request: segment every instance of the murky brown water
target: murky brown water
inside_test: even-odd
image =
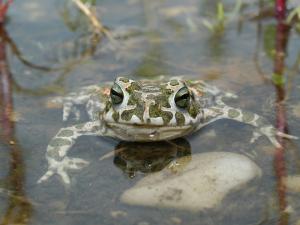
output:
[[[114,40],[92,36],[89,20],[79,12],[71,1],[26,0],[14,2],[9,10],[8,21],[1,31],[0,52],[5,54],[1,61],[9,65],[1,73],[0,96],[1,100],[0,109],[0,220],[2,224],[195,224],[300,224],[300,191],[298,179],[300,172],[300,141],[284,141],[284,152],[277,151],[264,137],[250,145],[252,128],[235,122],[223,120],[215,122],[193,135],[177,141],[176,145],[165,142],[154,145],[134,145],[107,138],[95,137],[82,137],[77,141],[70,154],[90,161],[90,166],[80,171],[72,173],[72,187],[65,187],[56,176],[38,186],[37,181],[47,168],[45,153],[47,144],[61,127],[73,124],[74,120],[63,123],[61,109],[47,103],[50,97],[64,94],[81,86],[113,80],[117,75],[127,75],[133,78],[155,78],[162,74],[167,76],[182,75],[188,78],[205,80],[221,88],[238,94],[239,98],[227,103],[261,114],[276,126],[278,120],[287,125],[289,133],[300,137],[300,55],[299,32],[292,28],[285,36],[287,40],[286,53],[281,59],[276,58],[276,49],[280,48],[280,27],[270,13],[269,0],[261,5],[254,1],[244,1],[240,9],[234,1],[224,1],[225,19],[217,21],[216,8],[217,1],[197,0],[176,1],[172,0],[161,0],[95,1],[98,18],[109,29]],[[263,171],[262,177],[245,187],[226,196],[218,207],[196,213],[183,210],[133,206],[120,202],[120,195],[149,173],[161,170],[173,159],[210,151],[229,151],[249,156]],[[278,72],[279,62],[285,62],[284,86],[272,84],[272,72]],[[287,189],[282,181],[287,175],[290,181]],[[274,102],[282,98],[287,100],[280,106]],[[110,151],[112,155],[102,160],[97,160]],[[273,75],[273,80],[280,84],[280,79]],[[262,14],[257,17],[260,7]]]

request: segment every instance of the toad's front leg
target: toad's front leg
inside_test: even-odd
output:
[[[65,184],[70,184],[70,179],[67,173],[67,170],[77,170],[81,169],[89,164],[87,161],[79,158],[72,158],[67,156],[67,153],[71,148],[74,144],[77,138],[83,135],[103,136],[105,131],[104,127],[101,127],[99,121],[92,121],[94,122],[89,122],[72,126],[71,127],[63,128],[56,134],[50,142],[47,148],[46,157],[48,164],[48,169],[46,173],[38,180],[38,183],[48,180],[52,175],[56,174],[60,176]]]

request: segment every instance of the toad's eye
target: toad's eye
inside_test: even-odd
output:
[[[176,93],[175,98],[175,103],[177,107],[182,108],[187,108],[189,104],[190,100],[190,93],[187,87],[184,87],[182,88]]]
[[[118,104],[122,103],[124,96],[123,92],[121,88],[118,84],[115,83],[112,87],[110,92],[110,96],[113,104]]]

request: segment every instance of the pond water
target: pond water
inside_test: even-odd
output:
[[[111,38],[95,36],[88,19],[82,14],[71,0],[28,0],[14,2],[10,7],[6,24],[1,29],[1,58],[0,116],[0,219],[2,224],[133,224],[141,225],[168,224],[300,224],[300,140],[283,140],[284,150],[275,148],[265,136],[250,144],[253,127],[227,120],[216,121],[192,135],[175,141],[175,145],[168,142],[146,144],[121,142],[110,138],[84,136],[78,139],[69,154],[91,162],[83,170],[71,172],[71,185],[65,186],[57,175],[40,184],[36,182],[48,170],[45,156],[47,145],[60,128],[77,123],[73,118],[63,123],[61,108],[49,103],[51,97],[62,95],[75,90],[82,86],[110,81],[121,75],[137,79],[157,79],[163,74],[166,78],[177,75],[190,79],[202,80],[238,95],[238,99],[228,100],[227,104],[257,113],[267,119],[276,127],[285,129],[290,134],[300,137],[300,32],[294,27],[287,32],[283,31],[272,13],[273,7],[270,1],[223,1],[224,15],[217,13],[218,1],[198,0],[151,0],[102,0],[86,1],[92,3],[102,24],[107,28]],[[261,171],[261,175],[228,192],[216,206],[193,211],[175,207],[141,206],[120,201],[122,194],[152,173],[158,173],[169,165],[172,160],[194,156],[210,152],[230,152],[248,157]],[[287,42],[286,47],[279,35],[285,35]],[[283,79],[279,73],[284,67]],[[82,121],[87,120],[87,115],[83,115]],[[3,62],[8,65],[3,71]]]

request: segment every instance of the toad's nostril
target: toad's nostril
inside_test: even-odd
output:
[[[150,138],[154,138],[157,134],[157,131],[154,131],[150,133],[149,136]]]

